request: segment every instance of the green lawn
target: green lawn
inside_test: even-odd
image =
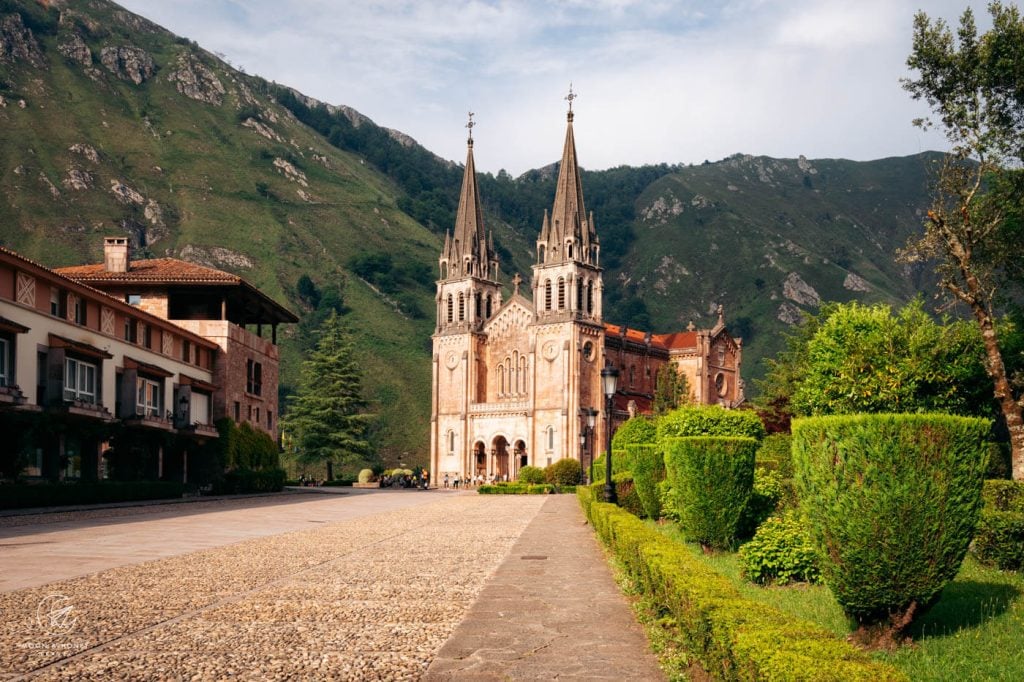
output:
[[[888,662],[907,673],[914,680],[1024,680],[1024,575],[982,566],[968,556],[955,581],[946,587],[939,602],[911,628],[914,643],[893,654],[875,654],[878,659]],[[826,586],[801,584],[785,587],[759,587],[741,578],[738,557],[734,552],[705,556],[698,545],[687,543],[693,554],[734,582],[744,597],[768,604],[795,616],[814,622],[844,638],[852,629]],[[674,526],[662,526],[663,532],[681,541],[681,537]]]

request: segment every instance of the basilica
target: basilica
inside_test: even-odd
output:
[[[440,277],[437,283],[437,324],[433,337],[430,471],[435,478],[481,476],[513,481],[523,465],[544,467],[564,457],[586,463],[603,451],[607,428],[613,428],[632,415],[650,410],[658,370],[667,364],[686,377],[693,402],[735,407],[744,401],[741,367],[742,341],[729,335],[721,307],[714,327],[659,334],[604,322],[602,307],[603,283],[599,239],[593,214],[586,211],[573,131],[572,96],[570,92],[567,129],[553,204],[542,220],[528,292],[518,273],[511,280],[511,294],[505,297],[492,235],[485,230],[475,171],[471,120],[467,156],[454,232],[448,233],[439,259]],[[599,417],[589,429],[587,414],[605,414],[600,372],[607,365],[620,370],[611,424]]]

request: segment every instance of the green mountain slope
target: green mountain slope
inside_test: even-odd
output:
[[[441,247],[437,237],[396,207],[401,191],[362,158],[339,150],[298,122],[269,96],[269,84],[233,70],[204,50],[106,2],[47,9],[33,3],[3,1],[0,11],[0,242],[50,266],[100,261],[104,235],[131,233],[139,255],[177,256],[238,273],[301,313],[304,307],[294,291],[300,275],[308,274],[318,286],[342,284],[348,324],[359,337],[368,395],[384,418],[378,440],[386,455],[424,451],[428,413],[429,375],[425,349],[432,327],[433,297],[431,263]],[[349,271],[349,263],[364,253],[392,252],[392,271],[402,288],[385,293]],[[283,330],[283,381],[295,381],[301,344],[295,328]]]
[[[139,255],[176,256],[241,274],[306,318],[282,335],[283,382],[294,382],[303,351],[309,347],[314,298],[297,290],[299,278],[307,274],[322,293],[339,287],[365,370],[367,396],[382,418],[374,438],[387,462],[425,460],[429,406],[429,336],[433,327],[433,279],[444,230],[453,224],[462,169],[345,107],[330,107],[234,69],[206,51],[105,0],[40,5],[30,0],[0,0],[0,242],[51,266],[100,260],[103,235],[131,233]],[[608,320],[661,331],[712,324],[720,303],[734,332],[746,339],[746,377],[761,374],[760,359],[778,349],[780,332],[820,300],[904,301],[931,284],[926,274],[894,263],[895,250],[919,227],[934,155],[865,162],[785,160],[739,156],[700,166],[623,167],[583,174],[584,190],[601,238]],[[507,281],[514,272],[529,273],[542,214],[553,198],[557,166],[551,165],[514,178],[503,172],[480,176],[481,192]]]

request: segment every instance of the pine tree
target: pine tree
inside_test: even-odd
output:
[[[332,312],[322,325],[316,347],[304,363],[297,393],[290,396],[291,406],[282,421],[282,429],[287,435],[298,460],[304,462],[326,462],[330,472],[333,463],[350,464],[359,461],[369,454],[369,443],[365,440],[368,416],[362,412],[367,405],[361,394],[361,381],[359,369],[353,357],[352,343],[337,314]]]

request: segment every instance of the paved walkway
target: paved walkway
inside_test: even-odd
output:
[[[594,679],[658,680],[663,678],[574,496],[488,496],[412,491],[375,491],[361,495],[300,495],[86,512],[78,520],[49,515],[37,523],[0,529],[0,680],[13,679],[283,679],[407,680]]]
[[[591,527],[585,524],[576,496],[560,495],[550,497],[487,583],[475,603],[428,668],[425,680],[579,679],[652,680],[664,679],[645,637],[614,580]]]
[[[61,511],[0,519],[0,592],[22,589],[113,568],[232,544],[251,539],[312,528],[319,525],[437,502],[439,498],[431,493],[414,490],[357,491],[352,489],[310,488],[308,492],[210,500],[172,504],[158,504],[86,509],[74,512]]]

